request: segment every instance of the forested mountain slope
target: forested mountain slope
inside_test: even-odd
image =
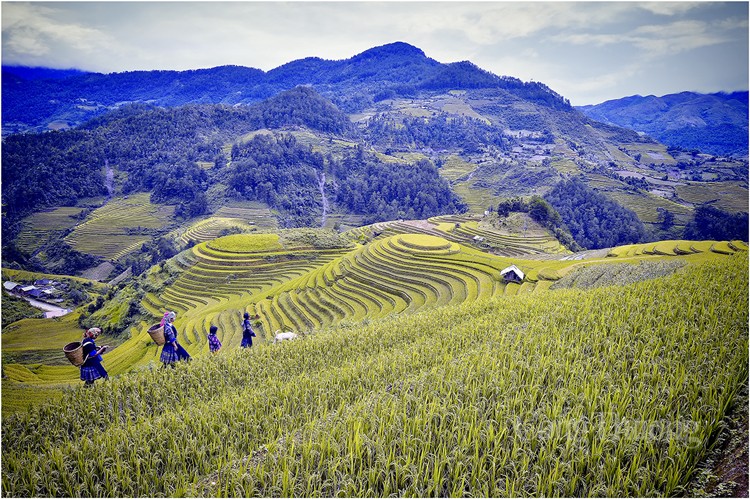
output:
[[[12,78],[3,78],[2,117],[4,134],[16,130],[56,128],[79,124],[89,118],[128,103],[145,102],[171,107],[192,103],[248,104],[262,100],[299,85],[311,85],[346,112],[354,112],[385,98],[393,96],[411,96],[421,89],[478,88],[500,87],[517,94],[562,106],[568,106],[566,101],[541,83],[525,83],[515,78],[495,76],[469,63],[442,64],[426,56],[423,51],[405,43],[397,42],[368,50],[349,59],[337,61],[309,58],[291,62],[267,72],[252,68],[229,66],[186,71],[141,71],[107,74],[89,73],[62,78],[24,79],[25,72],[10,68],[6,71]]]
[[[692,92],[685,92],[658,97],[651,95],[645,97],[638,95],[608,101],[600,104],[576,107],[586,115],[596,120],[621,126],[645,133],[667,145],[690,149],[696,149],[702,152],[719,155],[735,155],[741,157],[748,157],[748,91],[743,92],[704,94]]]
[[[151,203],[172,206],[171,230],[211,214],[232,202],[261,202],[275,213],[274,227],[325,225],[333,217],[359,217],[360,224],[397,218],[426,218],[440,214],[492,211],[504,198],[547,194],[561,181],[573,176],[635,214],[646,230],[635,228],[642,239],[676,238],[691,220],[696,206],[707,203],[727,213],[747,212],[747,161],[713,156],[667,147],[631,130],[594,121],[570,106],[568,102],[543,84],[493,75],[468,62],[441,65],[410,44],[397,43],[371,49],[344,61],[326,61],[314,58],[291,62],[267,73],[232,67],[186,72],[149,72],[106,75],[88,74],[24,80],[14,77],[17,88],[3,91],[3,98],[29,104],[20,107],[42,118],[44,110],[33,111],[35,101],[77,102],[75,109],[96,114],[95,106],[81,104],[82,92],[97,92],[118,105],[102,105],[100,115],[72,129],[40,134],[15,134],[3,138],[2,162],[3,186],[3,238],[6,255],[20,255],[13,247],[17,235],[34,227],[23,218],[35,212],[79,204],[89,210],[114,197],[147,191]],[[584,217],[594,232],[608,231],[595,223],[599,217]],[[134,250],[129,246],[107,253],[121,256]],[[2,110],[13,116],[15,103]],[[78,214],[84,224],[88,210]],[[140,224],[126,230],[142,232]]]

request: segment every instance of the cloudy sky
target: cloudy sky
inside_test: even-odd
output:
[[[441,62],[468,60],[493,73],[543,82],[578,106],[631,95],[663,95],[687,90],[705,92],[744,90],[748,88],[748,2],[491,2],[405,2],[399,1],[377,2],[176,2],[6,2],[2,2],[2,64],[72,68],[108,73],[132,70],[170,69],[181,70],[232,64],[269,70],[290,61],[310,56],[343,60],[374,46],[401,40],[421,48],[429,57]]]

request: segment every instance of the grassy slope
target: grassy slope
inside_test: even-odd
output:
[[[667,277],[622,287],[608,287],[587,291],[556,291],[552,301],[548,293],[501,297],[322,332],[303,341],[200,357],[157,379],[148,369],[87,390],[71,391],[64,403],[3,420],[3,488],[9,495],[136,496],[163,495],[224,496],[445,496],[449,495],[514,496],[642,496],[679,494],[716,430],[734,394],[747,380],[747,254],[706,259]]]

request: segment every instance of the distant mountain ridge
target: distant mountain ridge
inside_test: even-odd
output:
[[[579,110],[591,118],[607,123],[625,127],[644,133],[669,146],[675,146],[687,149],[697,149],[706,153],[747,157],[748,153],[748,91],[705,94],[691,92],[665,95],[661,97],[636,95],[608,101],[597,105],[577,106]]]
[[[570,107],[569,102],[543,84],[536,82],[523,82],[517,78],[496,76],[468,62],[444,64],[427,57],[422,50],[403,42],[397,42],[370,49],[345,60],[332,61],[314,57],[293,61],[266,72],[253,68],[230,66],[184,71],[138,71],[108,74],[84,73],[61,77],[64,73],[55,73],[56,78],[28,78],[23,75],[33,74],[16,68],[5,68],[2,86],[2,121],[4,134],[25,131],[40,131],[74,126],[126,103],[143,102],[172,107],[188,104],[249,104],[263,100],[299,85],[310,85],[346,113],[358,112],[380,100],[397,96],[410,97],[420,90],[434,90],[456,88],[500,88],[544,102],[551,106]]]
[[[695,151],[670,150],[647,135],[590,118],[543,84],[494,75],[467,61],[445,65],[427,57],[420,49],[401,42],[373,48],[341,62],[310,58],[290,62],[271,71],[233,66],[187,71],[146,71],[105,75],[92,73],[52,79],[26,79],[16,74],[3,82],[3,123],[2,176],[12,181],[3,184],[3,240],[12,242],[24,227],[23,217],[42,210],[76,204],[89,197],[150,192],[150,203],[170,205],[179,223],[215,212],[233,201],[259,202],[273,211],[278,227],[323,225],[332,215],[357,218],[361,222],[424,218],[467,210],[482,214],[506,198],[546,194],[567,177],[581,177],[582,183],[635,213],[651,239],[677,236],[699,204],[709,203],[730,213],[747,212],[747,159],[718,158]],[[612,232],[595,213],[586,219],[601,229]],[[55,133],[18,133],[51,130]]]

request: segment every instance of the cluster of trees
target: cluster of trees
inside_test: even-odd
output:
[[[311,147],[298,144],[292,134],[257,135],[251,140],[245,143],[233,146],[231,166],[226,177],[226,182],[230,188],[246,199],[263,201],[274,208],[283,211],[292,220],[288,225],[296,226],[313,225],[316,212],[321,203],[318,181],[319,175],[323,172],[324,158],[320,153],[313,152]]]
[[[557,210],[576,242],[582,247],[588,249],[596,249],[640,242],[646,238],[646,229],[635,213],[623,207],[617,203],[591,188],[578,178],[560,181],[544,198]]]
[[[452,116],[445,113],[439,113],[430,118],[412,117],[407,117],[397,121],[384,115],[378,115],[369,120],[366,128],[363,132],[369,141],[385,147],[427,147],[435,149],[460,148],[474,151],[482,145],[494,145],[507,151],[511,146],[508,138],[503,136],[502,131],[483,121],[473,118]]]
[[[308,128],[326,133],[341,135],[346,135],[354,129],[348,116],[310,87],[306,86],[300,86],[282,93],[252,107],[248,119],[254,130],[263,128],[276,129],[288,126],[304,126]]]
[[[381,162],[377,156],[358,147],[344,154],[342,158],[326,157],[313,151],[311,147],[298,144],[294,136],[287,134],[263,134],[232,148],[232,165],[228,170],[226,182],[236,193],[248,199],[264,201],[274,208],[281,210],[289,217],[289,225],[296,226],[313,225],[322,202],[320,188],[322,174],[326,175],[324,190],[329,201],[351,212],[364,215],[368,222],[405,218],[424,218],[443,213],[455,213],[465,211],[466,207],[452,191],[435,166],[427,160],[413,165],[394,165]]]
[[[531,218],[538,223],[551,231],[560,242],[562,244],[572,251],[577,251],[581,249],[579,245],[573,238],[559,213],[543,198],[537,195],[534,195],[529,198],[516,197],[504,200],[499,203],[497,207],[497,212],[499,216],[506,217],[512,212],[517,212],[528,213]]]
[[[397,219],[422,219],[441,214],[460,213],[467,211],[467,206],[451,191],[447,181],[440,176],[435,165],[424,159],[412,165],[399,165],[380,162],[375,155],[362,154],[361,150],[346,157],[342,161],[332,165],[332,171],[338,171],[340,175],[347,173],[346,177],[339,181],[339,188],[335,198],[338,204],[353,212],[365,215],[365,223]]]
[[[104,193],[103,158],[102,152],[91,139],[91,134],[86,131],[70,131],[68,132],[53,132],[37,135],[13,135],[4,139],[2,150],[2,176],[4,180],[2,189],[3,207],[3,224],[7,218],[14,219],[47,206],[55,205],[69,206],[74,205],[79,197],[100,195]]]
[[[748,213],[742,212],[732,214],[710,205],[707,204],[696,207],[693,218],[685,227],[683,235],[684,239],[697,240],[739,240],[748,241]]]
[[[747,157],[748,149],[748,133],[747,124],[743,126],[729,123],[724,123],[711,126],[697,127],[670,128],[654,135],[664,144],[677,145],[687,149],[699,149],[708,153],[720,155],[734,155],[738,157]]]

